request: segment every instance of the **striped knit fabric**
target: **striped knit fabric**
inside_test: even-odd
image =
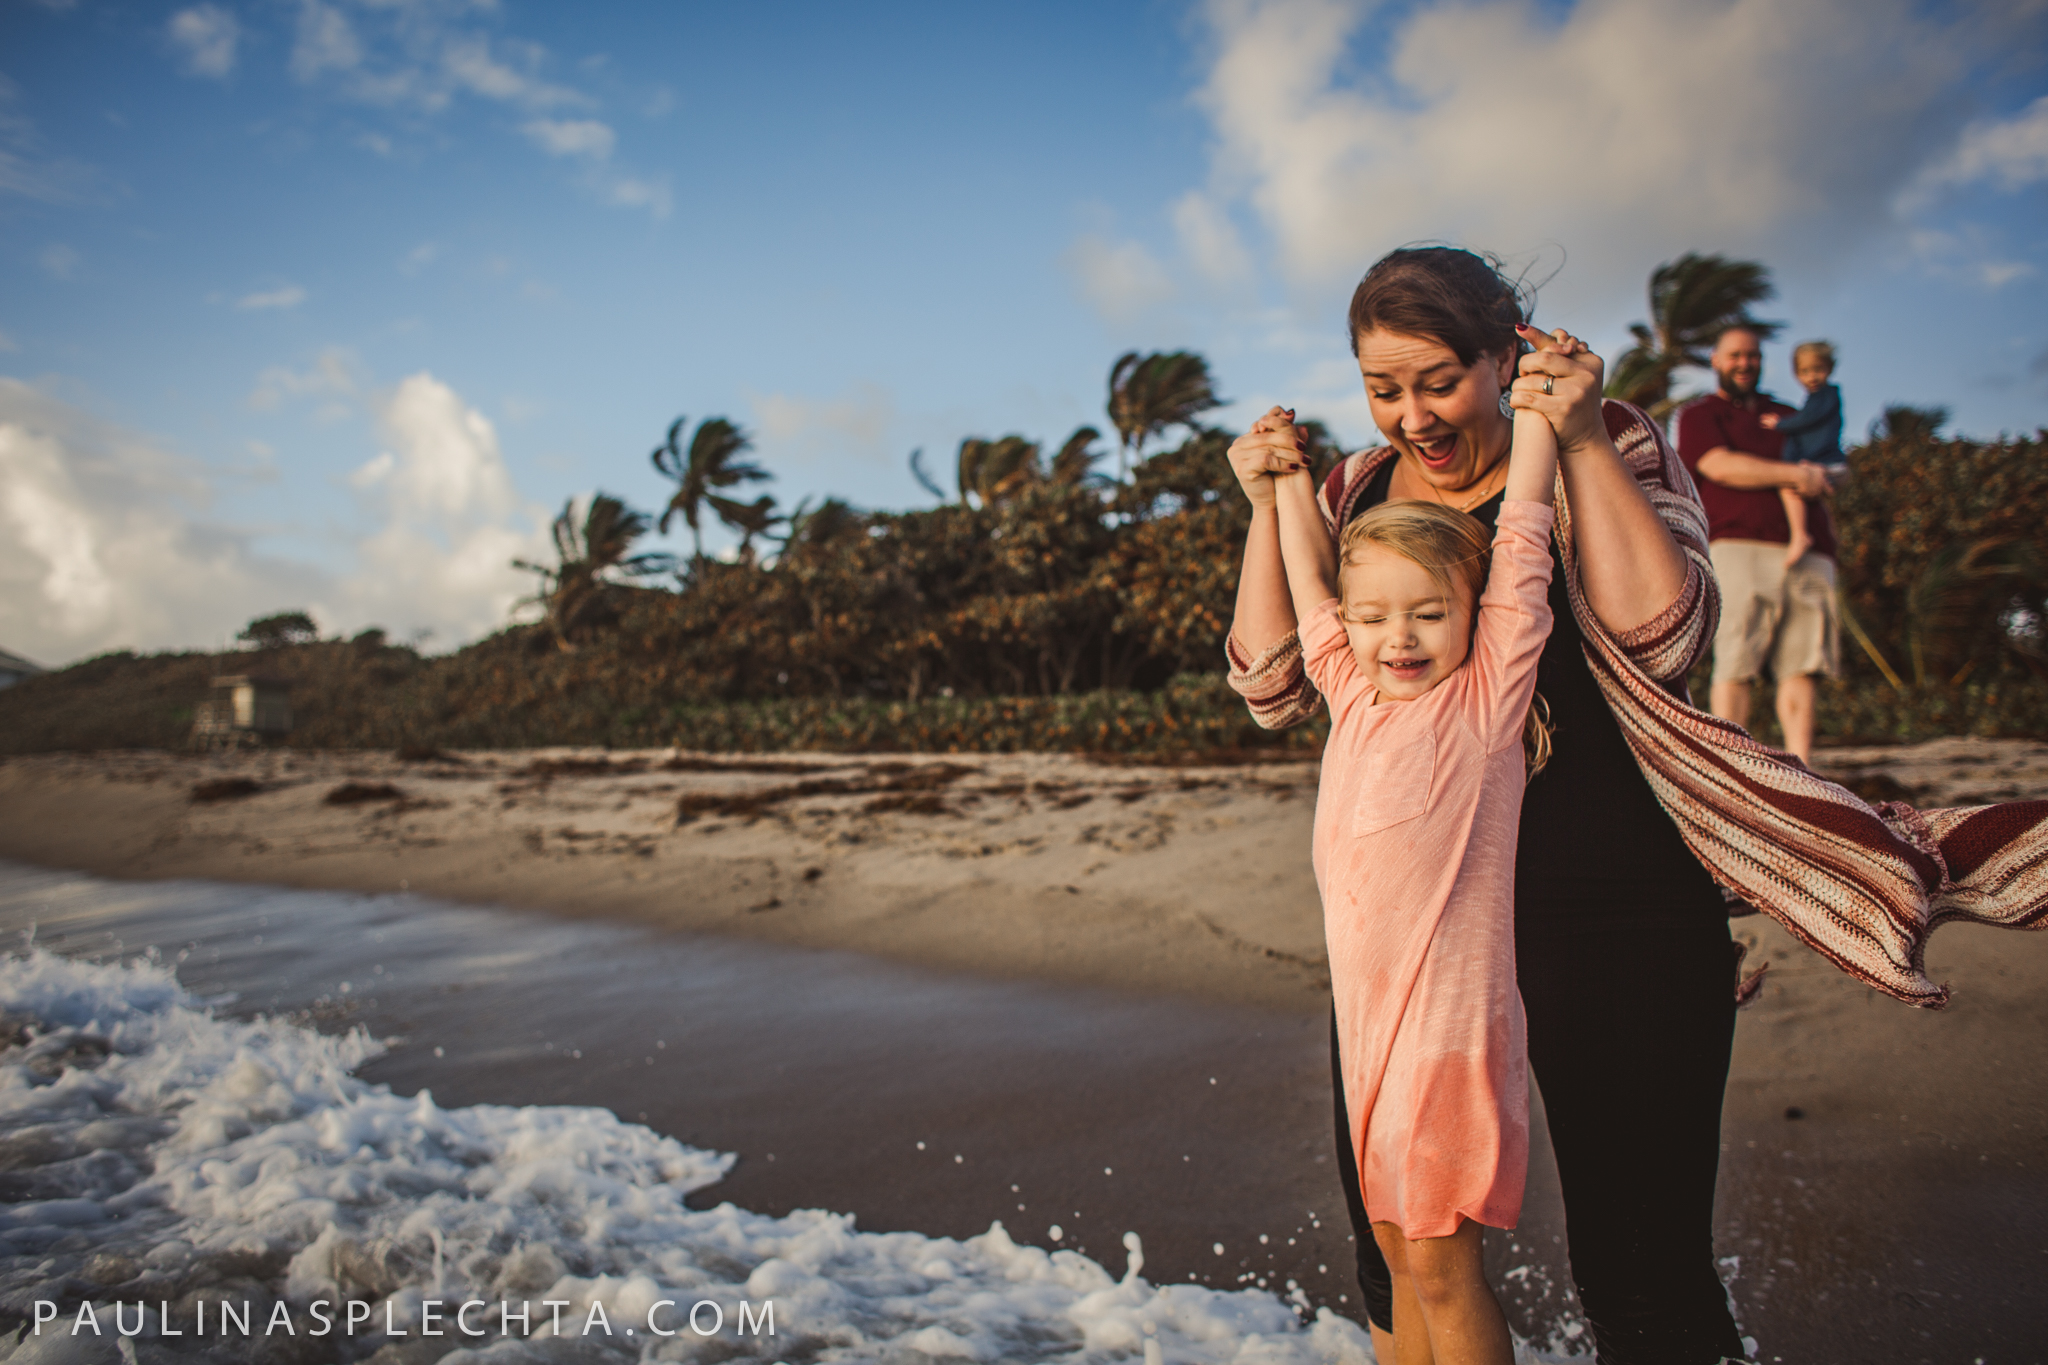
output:
[[[2048,926],[2048,801],[1922,811],[1896,801],[1872,807],[1786,753],[1758,743],[1739,727],[1694,709],[1685,698],[1684,675],[1711,645],[1720,599],[1707,556],[1706,523],[1694,484],[1660,429],[1636,408],[1610,400],[1604,418],[1617,447],[1688,559],[1687,582],[1672,604],[1647,623],[1625,632],[1611,632],[1593,615],[1580,586],[1562,479],[1557,489],[1557,532],[1573,611],[1584,637],[1586,658],[1649,784],[1696,856],[1722,885],[1773,919],[1847,973],[1908,1003],[1939,1009],[1949,993],[1924,975],[1924,947],[1933,928],[1952,919],[2024,929]],[[1230,680],[1265,728],[1283,728],[1315,715],[1321,701],[1302,674],[1299,642],[1292,634],[1254,658],[1229,639]],[[1372,476],[1395,452],[1384,446],[1352,455],[1325,483],[1320,504],[1334,536]]]

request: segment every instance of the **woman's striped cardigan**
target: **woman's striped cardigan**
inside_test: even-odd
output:
[[[1631,405],[1608,401],[1603,412],[1615,445],[1688,559],[1687,582],[1673,603],[1653,619],[1626,632],[1611,632],[1596,619],[1581,590],[1562,479],[1558,482],[1556,532],[1587,661],[1653,791],[1690,847],[1716,880],[1851,975],[1910,1004],[1940,1008],[1949,996],[1924,973],[1924,947],[1934,927],[1953,919],[2025,929],[2048,926],[2048,801],[1921,811],[1899,801],[1872,806],[1798,761],[1686,703],[1685,674],[1712,642],[1720,599],[1708,556],[1706,520],[1693,481],[1657,425]],[[1291,634],[1254,658],[1229,638],[1230,681],[1265,728],[1284,728],[1316,714],[1321,702],[1303,673],[1298,638]],[[1351,455],[1326,481],[1318,501],[1334,537],[1373,475],[1394,452],[1383,446]]]

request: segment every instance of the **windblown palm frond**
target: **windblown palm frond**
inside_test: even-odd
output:
[[[706,500],[723,523],[741,533],[740,557],[749,562],[752,558],[752,543],[755,537],[767,535],[785,519],[775,513],[776,500],[770,495],[763,495],[751,503],[744,503],[716,494],[707,494]]]
[[[1018,435],[1009,435],[993,441],[977,438],[963,439],[957,457],[956,476],[961,504],[993,507],[1009,501],[1024,489],[1044,479],[1039,444]]]
[[[1886,407],[1870,428],[1871,439],[1934,443],[1940,440],[1939,431],[1950,420],[1951,410],[1945,406],[1918,407],[1909,405],[1891,405]]]
[[[707,418],[699,424],[686,451],[681,445],[681,435],[687,420],[680,417],[670,426],[664,444],[656,448],[650,457],[655,469],[678,484],[657,525],[664,535],[678,514],[693,533],[694,559],[703,558],[701,517],[708,498],[717,491],[774,477],[759,465],[739,459],[752,445],[751,437],[735,424],[722,417]]]
[[[848,503],[836,497],[827,497],[813,509],[808,497],[783,520],[785,531],[781,542],[783,555],[811,552],[825,552],[865,530],[866,518]]]
[[[631,554],[631,547],[648,531],[650,517],[606,493],[595,494],[579,523],[573,498],[566,502],[550,529],[559,562],[552,566],[514,559],[513,566],[540,575],[540,590],[526,601],[541,604],[559,646],[571,650],[578,634],[599,617],[605,576],[638,578],[674,572],[675,557],[663,553]]]
[[[1141,354],[1133,350],[1116,360],[1109,375],[1108,415],[1120,438],[1119,483],[1124,479],[1148,439],[1176,425],[1193,425],[1198,415],[1225,403],[1215,392],[1207,361],[1197,353],[1181,352]]]
[[[1659,418],[1676,406],[1670,392],[1674,374],[1681,368],[1707,366],[1715,340],[1727,327],[1741,325],[1769,339],[1782,325],[1753,317],[1749,308],[1776,295],[1768,268],[1757,262],[1732,260],[1720,255],[1689,252],[1653,271],[1648,288],[1650,322],[1631,325],[1634,345],[1617,360],[1606,387],[1606,394],[1643,407]]]
[[[1102,458],[1102,453],[1094,447],[1102,435],[1095,427],[1085,425],[1075,429],[1051,460],[1048,476],[1052,483],[1075,487],[1099,486],[1107,481],[1093,472],[1095,464]]]
[[[950,501],[949,497],[925,468],[923,462],[923,448],[917,448],[911,452],[908,461],[913,477],[925,490],[942,503]]]

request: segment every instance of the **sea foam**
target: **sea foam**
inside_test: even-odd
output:
[[[598,1108],[475,1106],[452,1110],[357,1079],[353,1070],[382,1050],[362,1029],[334,1037],[284,1020],[218,1018],[153,959],[93,964],[37,949],[0,960],[0,1309],[32,1324],[40,1300],[47,1322],[0,1339],[0,1359],[15,1365],[165,1359],[425,1362],[658,1360],[923,1361],[1367,1362],[1373,1358],[1363,1330],[1327,1309],[1313,1315],[1269,1293],[1147,1283],[1136,1236],[1121,1278],[1082,1254],[1017,1244],[1000,1223],[968,1240],[858,1231],[851,1216],[808,1210],[774,1219],[725,1204],[692,1210],[685,1197],[718,1181],[736,1158],[691,1148]],[[365,1324],[315,1337],[314,1303],[364,1305]]]

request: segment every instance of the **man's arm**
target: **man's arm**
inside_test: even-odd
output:
[[[1821,496],[1827,486],[1825,473],[1819,466],[1809,463],[1791,463],[1763,458],[1718,445],[1700,455],[1694,467],[1700,476],[1728,488],[1751,490],[1790,488],[1809,498]]]

